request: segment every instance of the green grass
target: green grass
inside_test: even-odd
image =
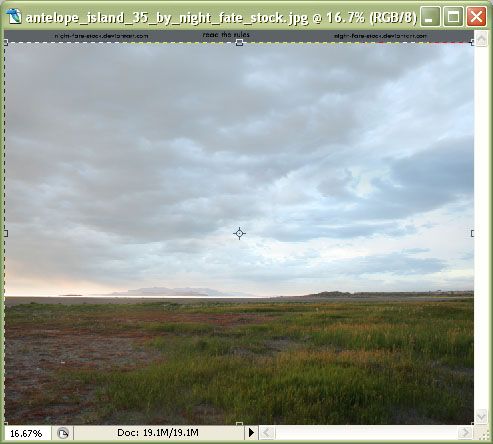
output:
[[[117,320],[131,314],[137,318],[136,322],[118,327],[143,331],[150,336],[144,346],[159,353],[163,360],[131,370],[96,371],[92,370],[70,370],[58,373],[63,382],[96,386],[96,422],[230,424],[235,422],[285,424],[366,424],[427,423],[458,424],[471,422],[473,410],[473,301],[448,301],[444,302],[342,303],[256,303],[176,305],[148,304],[117,306],[18,306],[7,309],[7,322],[26,322],[34,317],[60,323],[93,324],[97,330],[117,328]],[[139,313],[160,313],[164,311],[183,316],[181,320],[138,322]],[[219,315],[244,316],[228,324],[216,322]],[[186,317],[199,314],[205,315],[198,321]]]

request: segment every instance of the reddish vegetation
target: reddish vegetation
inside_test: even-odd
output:
[[[220,326],[230,326],[261,322],[269,318],[255,313],[243,313],[239,314],[221,313],[217,314],[158,312],[154,310],[125,311],[124,313],[100,311],[96,316],[90,312],[81,314],[73,319],[66,317],[48,319],[24,317],[10,321],[7,310],[6,323],[5,377],[6,418],[10,424],[49,423],[68,423],[87,422],[88,414],[93,407],[94,391],[89,384],[84,384],[80,381],[63,381],[63,370],[110,369],[127,370],[152,363],[163,358],[158,352],[144,345],[146,341],[163,334],[142,329],[142,325],[154,323],[184,323],[189,322],[210,324]]]

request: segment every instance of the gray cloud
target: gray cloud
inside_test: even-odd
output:
[[[418,273],[447,268],[441,253],[430,248],[428,259],[417,259],[400,252],[407,246],[397,240],[419,235],[434,226],[451,223],[442,216],[472,210],[473,191],[472,92],[472,49],[455,46],[248,45],[244,47],[179,45],[11,45],[7,48],[6,217],[10,235],[7,244],[7,273],[13,289],[22,281],[73,279],[105,285],[152,286],[192,286],[194,282],[167,282],[175,277],[203,282],[210,276],[242,282],[242,274],[231,268],[236,259],[255,273],[248,276],[249,282],[269,280],[291,267],[300,270],[289,275],[318,280],[323,271],[312,273],[317,267],[299,267],[319,259],[305,256],[307,244],[314,241],[360,242],[381,236],[393,240],[404,265]],[[385,263],[398,266],[397,256],[374,253],[370,264],[357,258],[355,268],[361,276],[372,267],[387,274]],[[269,256],[273,243],[296,244],[302,258],[291,265]],[[231,232],[241,225],[249,234],[237,245]]]
[[[337,267],[341,267],[340,273],[355,276],[370,274],[375,274],[388,273],[401,276],[412,275],[424,275],[439,272],[445,269],[447,265],[445,261],[434,258],[418,258],[403,252],[389,253],[391,254],[374,255],[355,258],[337,263]]]
[[[401,218],[439,208],[447,204],[465,199],[470,202],[473,196],[474,171],[473,156],[473,142],[472,137],[440,141],[434,146],[426,148],[406,157],[389,161],[389,173],[387,177],[373,179],[373,184],[375,191],[370,197],[361,201],[354,212],[356,217],[365,217],[379,219]]]

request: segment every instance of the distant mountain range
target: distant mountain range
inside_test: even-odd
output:
[[[149,288],[142,288],[106,294],[102,296],[191,296],[196,297],[211,296],[215,297],[248,296],[255,296],[251,294],[239,292],[223,292],[208,288],[192,288],[188,287],[180,288],[154,287]]]
[[[142,288],[96,295],[91,296],[104,296],[108,297],[117,296],[142,296],[140,297],[152,296],[156,297],[160,296],[165,297],[169,296],[184,297],[259,297],[252,294],[240,292],[224,292],[208,288],[198,287],[182,287],[178,288],[158,287],[152,287],[148,288]],[[318,293],[299,296],[279,296],[282,298],[293,298],[297,299],[301,298],[314,299],[332,299],[336,298],[345,299],[376,297],[388,297],[397,298],[401,297],[438,296],[459,296],[464,295],[473,296],[475,291],[469,290],[465,290],[447,291],[437,290],[435,291],[397,292],[355,292],[325,291]],[[70,294],[60,296],[82,296],[80,295]]]

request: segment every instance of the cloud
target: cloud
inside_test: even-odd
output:
[[[386,273],[384,263],[416,271],[455,267],[431,244],[426,261],[401,253],[437,226],[472,224],[473,169],[472,50],[469,46],[419,45],[250,45],[240,48],[223,45],[10,45],[6,50],[6,148],[7,272],[10,291],[55,291],[64,281],[81,287],[130,288],[157,286],[207,286],[221,288],[212,278],[250,292],[252,288],[268,293],[277,292],[276,280],[303,279],[311,288],[325,282],[317,255],[307,254],[323,242],[330,248],[341,242],[349,252],[354,242],[368,246],[368,263],[354,253],[359,278],[364,280],[364,267]],[[299,252],[292,264],[278,253],[288,247]],[[377,252],[371,239],[379,239],[393,251]],[[232,234],[239,225],[248,233],[240,242]],[[249,272],[237,271],[235,262],[242,264]],[[459,213],[468,215],[468,220],[457,219]],[[457,252],[456,257],[467,255],[470,250]]]
[[[436,209],[448,204],[464,200],[471,202],[473,197],[474,170],[473,159],[473,141],[471,137],[439,141],[436,145],[426,148],[406,157],[389,161],[389,174],[373,180],[372,184],[375,190],[370,196],[362,200],[353,212],[354,216],[375,219],[389,219],[402,218]]]
[[[404,252],[395,252],[389,254],[375,255],[352,258],[338,263],[335,268],[339,273],[354,276],[380,274],[387,273],[400,276],[417,275],[421,276],[442,271],[448,266],[445,261],[435,258],[418,258]]]

